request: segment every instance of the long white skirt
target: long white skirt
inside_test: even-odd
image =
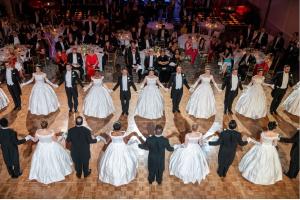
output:
[[[294,115],[299,116],[300,116],[300,88],[299,88],[295,90],[287,97],[288,98],[284,101],[283,105],[286,111]]]
[[[0,110],[1,110],[6,107],[8,106],[9,100],[8,98],[2,89],[0,87]]]

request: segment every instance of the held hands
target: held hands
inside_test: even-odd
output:
[[[85,92],[89,89],[87,87],[83,87],[83,91]]]
[[[196,88],[191,87],[189,90],[190,93],[193,93],[195,89]]]
[[[25,140],[28,141],[29,140],[33,141],[34,138],[30,135],[26,135],[28,136],[25,136]]]

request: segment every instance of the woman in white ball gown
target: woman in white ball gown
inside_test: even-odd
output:
[[[204,153],[200,145],[202,141],[202,134],[197,131],[198,127],[197,123],[192,126],[192,132],[187,134],[186,133],[184,147],[176,149],[171,156],[169,165],[170,175],[174,175],[182,180],[185,184],[198,182],[200,184],[201,181],[205,179],[205,178],[209,173],[209,167]]]
[[[154,69],[150,69],[149,71],[149,75],[145,77],[144,82],[140,85],[142,90],[139,97],[136,108],[135,113],[137,115],[147,119],[157,119],[162,117],[164,113],[164,101],[159,89],[157,85],[158,85],[166,91],[168,90],[166,88],[160,82],[158,77],[154,75]]]
[[[265,117],[267,115],[267,111],[266,96],[263,88],[262,85],[268,86],[272,86],[269,84],[264,83],[265,78],[262,73],[264,73],[262,69],[260,69],[257,74],[252,79],[247,88],[237,101],[235,108],[236,112],[246,117],[254,119],[257,119]]]
[[[88,116],[99,118],[105,118],[114,112],[115,110],[112,99],[110,95],[111,90],[109,90],[105,84],[103,82],[104,77],[98,69],[95,73],[95,75],[91,78],[91,82],[88,86],[84,88],[84,91],[87,91],[90,87],[90,89],[84,100],[83,107],[83,113]]]
[[[279,139],[278,134],[273,131],[276,127],[276,122],[268,122],[268,131],[262,132],[260,142],[256,142],[255,140],[250,139],[250,141],[256,143],[243,157],[239,164],[239,169],[243,177],[249,181],[255,184],[266,185],[270,185],[275,183],[278,181],[282,180],[282,169],[277,149],[276,148],[277,142]]]
[[[0,87],[0,110],[1,110],[8,106],[9,100],[8,98],[2,89]]]
[[[38,115],[47,115],[50,113],[57,111],[60,105],[56,94],[52,88],[51,89],[50,85],[55,88],[59,87],[58,86],[58,85],[51,83],[47,78],[45,73],[43,73],[40,66],[36,66],[36,71],[33,75],[31,79],[25,83],[21,84],[22,87],[31,83],[35,80],[35,83],[32,89],[30,96],[29,102],[29,106],[28,110],[33,114]]]
[[[298,82],[297,85],[294,86],[294,90],[293,91],[287,98],[283,103],[284,108],[287,112],[297,116],[300,116],[300,82]]]
[[[48,123],[45,121],[41,121],[41,129],[37,130],[33,141],[38,141],[38,143],[32,157],[31,166],[29,176],[29,180],[35,180],[39,182],[44,184],[48,184],[64,180],[66,176],[72,173],[72,161],[70,156],[66,150],[64,149],[62,145],[58,143],[56,135],[53,130],[47,129]]]
[[[191,87],[190,91],[193,92],[189,99],[189,100],[186,107],[186,111],[188,114],[193,116],[197,118],[203,118],[207,119],[216,114],[216,106],[214,94],[212,88],[210,84],[212,82],[217,90],[221,92],[214,79],[210,72],[210,68],[206,68],[204,74],[200,75],[198,79],[192,87]],[[202,82],[199,84],[200,80]]]
[[[111,142],[102,156],[99,165],[99,180],[105,183],[107,183],[115,186],[119,186],[127,184],[133,180],[136,176],[138,164],[137,156],[134,150],[131,146],[127,144],[129,140],[135,133],[132,133],[128,135],[123,131],[120,131],[121,127],[121,122],[116,122],[113,126],[113,131],[109,133],[109,135]]]

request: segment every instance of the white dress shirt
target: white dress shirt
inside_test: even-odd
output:
[[[123,88],[122,86],[122,91],[128,91],[127,84],[127,82],[128,76],[122,76],[122,82]]]
[[[153,67],[153,55],[150,55],[149,60],[149,67]]]
[[[176,89],[181,89],[182,87],[182,75],[177,73],[176,74]]]
[[[263,32],[261,33],[260,34],[259,38],[258,43],[261,44],[262,36],[263,38],[264,33]]]
[[[232,75],[232,81],[231,79],[232,82],[231,87],[231,91],[235,91],[237,89],[238,85],[238,76],[236,75]]]
[[[60,42],[60,44],[62,48],[62,50],[66,50],[65,49],[63,42]]]
[[[93,35],[92,25],[92,21],[89,21],[89,35]]]
[[[165,38],[165,30],[162,30],[161,33],[161,39],[164,40]]]
[[[66,87],[68,88],[72,88],[72,72],[71,71],[67,71],[66,74],[66,78],[65,76],[66,80]]]
[[[132,53],[133,61],[133,65],[136,65],[136,60],[135,53]]]
[[[280,39],[280,37],[277,37],[277,39],[275,43],[274,48],[276,47]]]
[[[14,37],[14,45],[20,44],[20,41],[18,37],[16,37],[18,36]]]
[[[11,86],[14,85],[12,78],[12,69],[8,69],[10,68],[6,69],[6,77],[7,85]]]
[[[283,78],[282,83],[280,88],[282,89],[286,89],[288,85],[289,77],[289,73],[285,73],[284,71],[283,76]]]
[[[146,39],[146,49],[149,49],[150,48],[150,44],[148,39]]]
[[[73,59],[73,64],[78,64],[77,59],[77,54],[76,53],[72,53]]]

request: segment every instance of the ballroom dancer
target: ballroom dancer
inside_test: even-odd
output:
[[[83,118],[79,115],[76,119],[76,126],[68,130],[68,134],[67,137],[66,142],[71,143],[71,156],[75,166],[76,176],[79,178],[81,178],[83,172],[85,178],[89,176],[91,173],[91,169],[89,169],[90,151],[90,145],[91,143],[95,143],[101,139],[96,138],[94,139],[91,134],[91,131],[87,128],[83,126],[82,127],[83,122]]]
[[[0,87],[0,110],[1,110],[8,106],[9,100],[8,98],[2,89]]]
[[[122,71],[122,75],[118,77],[118,81],[116,85],[114,86],[113,91],[115,91],[120,85],[120,97],[122,109],[122,115],[128,115],[129,105],[131,97],[131,92],[130,87],[133,87],[134,90],[137,91],[137,89],[133,81],[133,80],[132,76],[128,75],[128,71],[127,68],[123,68]]]
[[[228,114],[226,113],[232,114],[232,105],[235,98],[238,94],[238,89],[243,90],[242,84],[241,82],[241,78],[238,74],[238,70],[237,69],[233,69],[232,74],[227,76],[224,81],[222,85],[222,89],[223,91],[226,87],[225,93],[224,106],[224,114]]]
[[[136,133],[132,133],[128,135],[123,131],[121,131],[121,123],[116,121],[113,125],[113,131],[109,132],[109,137],[111,141],[106,150],[102,156],[99,165],[99,180],[105,183],[111,184],[115,186],[119,186],[124,185],[129,183],[136,177],[138,162],[136,152],[135,154],[134,149],[127,144],[132,136],[136,135]]]
[[[246,91],[241,95],[236,104],[235,108],[236,112],[246,117],[254,119],[264,118],[267,114],[267,109],[266,96],[264,91],[262,85],[270,86],[272,85],[264,83],[265,78],[263,75],[263,71],[261,68],[258,72],[258,74],[253,77],[252,76],[252,81],[250,82]]]
[[[298,174],[299,170],[299,128],[296,133],[290,138],[280,137],[280,138],[279,142],[286,143],[291,143],[293,144],[291,149],[290,152],[290,161],[289,170],[284,174],[290,178],[296,178]]]
[[[35,142],[39,141],[38,142],[37,146],[33,154],[31,164],[29,175],[29,180],[35,180],[41,183],[46,184],[57,182],[64,180],[66,175],[67,176],[72,173],[72,161],[70,156],[66,150],[64,149],[62,145],[57,142],[57,138],[56,133],[52,130],[48,129],[48,121],[41,121],[41,129],[36,130],[35,136],[32,140]]]
[[[171,95],[173,107],[172,109],[173,113],[178,112],[180,113],[179,106],[183,93],[183,85],[184,85],[188,88],[186,89],[190,89],[186,77],[184,73],[182,73],[182,67],[177,65],[176,72],[172,74],[170,79],[169,82],[168,88],[172,87],[171,88]]]
[[[218,168],[217,172],[220,177],[222,178],[226,177],[227,172],[235,157],[236,151],[236,149],[238,145],[243,146],[247,144],[248,143],[247,141],[243,141],[240,133],[235,130],[237,126],[236,122],[235,120],[231,120],[228,125],[229,129],[225,130],[221,132],[218,140],[209,142],[209,145],[220,145],[220,147],[218,155]]]
[[[90,84],[84,88],[84,91],[90,90],[84,99],[83,112],[85,115],[94,117],[99,118],[105,118],[114,112],[115,110],[112,99],[110,95],[111,89],[110,91],[104,83],[103,84],[104,77],[99,70],[95,70],[95,75],[90,79],[92,80]]]
[[[282,180],[282,169],[278,153],[276,148],[277,142],[279,139],[278,134],[274,130],[277,126],[276,122],[268,122],[268,130],[261,133],[261,137],[260,142],[256,142],[256,141],[252,139],[248,140],[256,144],[244,155],[239,164],[239,169],[243,177],[254,184],[267,185],[275,184],[278,181]]]
[[[14,110],[21,110],[21,96],[22,94],[20,85],[21,81],[18,70],[12,67],[9,62],[4,62],[5,68],[2,73],[2,83],[5,79],[10,95],[11,95],[15,105]]]
[[[300,82],[298,82],[296,86],[293,87],[294,90],[293,91],[286,99],[283,103],[284,108],[287,112],[297,116],[300,116]]]
[[[35,69],[36,71],[33,75],[31,79],[25,83],[21,84],[21,88],[22,87],[31,83],[35,80],[35,83],[32,89],[29,101],[29,106],[28,110],[33,114],[38,115],[47,115],[50,113],[57,111],[60,105],[57,98],[56,94],[53,90],[49,85],[57,89],[58,85],[54,84],[47,79],[46,74],[42,71],[41,66],[37,65]]]
[[[278,106],[280,105],[281,101],[285,94],[288,87],[293,85],[293,77],[291,73],[290,72],[290,67],[289,65],[285,65],[284,67],[284,71],[282,72],[278,72],[272,79],[272,81],[274,85],[274,89],[273,89],[271,94],[273,98],[272,103],[271,101],[270,112],[272,114],[278,114],[277,111]]]
[[[162,117],[164,113],[164,101],[159,89],[157,85],[158,85],[162,88],[167,91],[167,90],[160,82],[158,77],[154,75],[154,69],[152,68],[153,69],[149,69],[149,75],[145,77],[145,78],[141,86],[142,91],[141,91],[137,104],[135,112],[136,114],[137,115],[147,119],[157,119]],[[147,84],[146,86],[144,85]]]
[[[165,150],[172,151],[174,151],[174,148],[169,144],[169,140],[163,136],[163,127],[159,125],[156,125],[155,130],[155,134],[151,135],[153,136],[148,137],[144,143],[138,145],[140,149],[149,150],[148,161],[148,180],[149,184],[152,184],[156,179],[156,182],[160,185],[162,182],[164,168],[165,162]]]
[[[182,180],[185,184],[198,182],[200,184],[201,181],[205,179],[205,178],[209,173],[209,167],[204,153],[200,145],[202,141],[202,134],[198,132],[198,125],[193,123],[192,128],[192,132],[185,135],[185,142],[182,148],[177,148],[171,156],[169,166],[170,175],[174,175]]]
[[[1,118],[0,121],[0,140],[1,148],[3,156],[3,159],[8,171],[9,175],[13,178],[17,178],[23,174],[20,170],[19,156],[18,145],[23,144],[32,138],[29,134],[23,139],[19,140],[17,137],[17,133],[12,129],[8,127],[8,120],[5,118]]]
[[[69,112],[72,112],[74,107],[74,111],[77,112],[78,112],[78,94],[77,83],[79,83],[82,88],[83,86],[83,85],[76,71],[72,70],[72,66],[70,65],[66,65],[66,70],[63,75],[58,85],[61,85],[64,81],[65,85],[65,89],[68,101]]]
[[[210,72],[210,68],[206,68],[204,74],[200,75],[198,79],[195,83],[191,88],[191,91],[194,91],[190,97],[186,107],[186,110],[188,114],[193,116],[197,118],[209,118],[214,115],[216,114],[216,106],[215,99],[212,88],[210,84],[212,81],[216,89],[220,92],[221,92],[216,83],[214,80],[213,76]],[[198,83],[201,81],[201,84]]]

